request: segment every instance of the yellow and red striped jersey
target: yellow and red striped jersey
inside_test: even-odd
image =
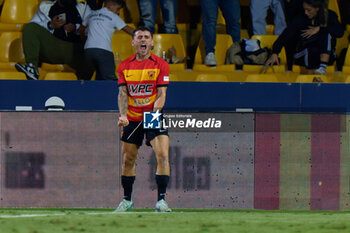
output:
[[[128,103],[127,116],[129,121],[143,121],[143,112],[148,111],[152,111],[153,109],[157,94],[157,87],[166,86],[169,84],[169,67],[167,62],[161,58],[151,53],[151,56],[147,59],[142,61],[138,61],[135,54],[119,64],[118,71],[118,86],[125,85],[127,86],[128,94]]]

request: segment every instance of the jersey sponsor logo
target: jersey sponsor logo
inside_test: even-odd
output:
[[[133,106],[136,107],[144,106],[149,105],[151,101],[150,98],[146,97],[148,98],[142,98],[134,99],[134,102]]]
[[[167,81],[168,83],[169,79],[169,76],[164,76],[163,79],[163,81]]]
[[[154,84],[130,84],[128,85],[129,93],[132,96],[137,96],[150,95],[154,92],[153,91],[152,87],[153,89]]]

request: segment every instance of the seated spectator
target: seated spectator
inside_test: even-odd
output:
[[[202,31],[203,39],[205,46],[205,55],[206,53],[205,61],[205,65],[212,66],[216,66],[215,50],[216,40],[216,27],[218,15],[218,7],[220,7],[224,17],[226,25],[226,29],[227,33],[231,35],[233,42],[240,42],[240,25],[239,21],[240,17],[240,5],[238,0],[200,0],[200,3],[202,11],[203,22]]]
[[[115,29],[122,30],[132,35],[134,29],[126,25],[124,21],[119,17],[119,11],[125,4],[123,0],[105,0],[105,4],[104,7],[97,11],[93,11],[83,23],[83,26],[87,26],[87,40],[85,44],[85,53],[88,59],[96,70],[96,80],[116,80],[115,69],[114,56],[111,47],[111,40],[114,33]]]
[[[265,65],[279,64],[278,55],[285,44],[291,39],[297,38],[297,44],[294,56],[294,63],[300,65],[305,66],[308,74],[316,73],[317,74],[324,75],[326,71],[327,65],[332,64],[335,59],[335,52],[336,38],[342,37],[344,33],[344,29],[338,20],[338,17],[336,13],[330,10],[325,10],[324,2],[320,0],[303,0],[304,14],[298,15],[282,34],[278,37],[273,46],[273,53],[267,61]]]
[[[178,5],[177,4],[177,0],[159,0],[160,4],[162,15],[164,27],[164,33],[175,34],[179,33],[176,24],[177,9]],[[139,6],[140,10],[141,20],[144,26],[150,30],[153,35],[155,32],[155,28],[157,9],[158,0],[139,0]]]
[[[84,2],[77,3],[76,0],[58,0],[56,1],[44,1],[40,3],[39,8],[29,23],[23,28],[23,49],[27,65],[17,63],[15,66],[17,70],[25,73],[28,80],[37,80],[39,77],[38,69],[39,62],[45,62],[51,64],[66,64],[76,70],[76,74],[79,79],[90,80],[94,70],[86,64],[88,64],[84,54],[84,46],[83,42],[77,34],[79,28],[83,18],[88,15],[91,10],[89,6]]]
[[[286,24],[284,12],[284,4],[283,0],[251,0],[250,3],[250,8],[252,19],[253,34],[256,35],[265,35],[266,33],[266,19],[268,8],[269,10],[270,8],[274,15],[274,34],[276,35],[280,35],[286,27]]]

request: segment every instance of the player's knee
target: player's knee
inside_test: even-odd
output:
[[[165,153],[161,153],[157,155],[157,158],[158,164],[162,165],[164,164],[168,164],[169,162],[168,155]]]
[[[124,156],[124,166],[129,168],[134,166],[134,165],[136,161],[136,159],[132,157],[128,156]]]

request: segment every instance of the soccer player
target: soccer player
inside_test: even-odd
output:
[[[169,141],[167,129],[143,129],[143,113],[147,111],[157,111],[161,112],[165,104],[167,87],[169,83],[169,66],[164,60],[151,53],[153,46],[153,39],[151,31],[144,27],[140,27],[134,30],[132,44],[135,48],[136,54],[121,62],[118,68],[118,84],[119,88],[118,103],[120,114],[118,125],[123,126],[122,143],[123,164],[122,169],[121,183],[124,190],[124,195],[123,199],[115,211],[118,212],[123,212],[133,208],[133,203],[131,198],[133,185],[135,178],[135,164],[139,148],[142,144],[144,136],[146,136],[146,144],[152,147],[155,153],[157,161],[156,180],[158,188],[158,200],[155,206],[156,212],[170,212],[171,210],[165,200],[166,189],[169,181],[170,170],[169,161]]]

